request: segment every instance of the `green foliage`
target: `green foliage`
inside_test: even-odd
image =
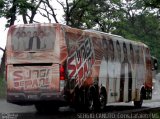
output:
[[[160,18],[160,14],[158,10],[152,8],[160,8],[160,1],[158,0],[124,0],[110,0],[76,0],[70,1],[72,0],[66,0],[66,5],[63,6],[65,14],[64,17],[66,24],[73,27],[84,29],[94,29],[99,30],[105,32],[109,32],[115,34],[120,35],[128,39],[144,42],[146,44],[150,47],[152,55],[153,55],[159,59],[160,59],[160,49],[159,50],[160,44]],[[0,17],[3,16],[7,18],[8,22],[7,27],[11,25],[12,20],[16,20],[16,16],[18,15],[27,16],[26,14],[29,12],[36,12],[36,6],[38,2],[37,0],[24,0],[0,0],[0,8],[2,8],[0,11]],[[160,64],[160,60],[159,61],[159,66]]]
[[[0,8],[2,9],[4,6],[4,0],[0,0]]]
[[[138,14],[131,18],[133,19],[132,23],[130,19],[126,19],[122,21],[117,22],[115,25],[116,28],[112,33],[124,36],[125,38],[133,40],[137,40],[142,42],[149,46],[149,47],[151,50],[151,54],[159,59],[160,59],[160,48],[159,50],[160,44],[160,35],[159,24],[159,20],[155,14],[156,13],[150,13],[147,11],[146,11],[141,14]],[[160,60],[158,60],[158,64],[160,64]]]
[[[160,1],[158,0],[144,0],[146,8],[147,7],[156,8],[160,8]]]
[[[8,20],[7,21],[6,27],[8,27],[14,24],[14,23],[17,19],[18,14],[19,15],[22,15],[23,19],[24,24],[25,23],[28,23],[27,18],[27,16],[29,20],[31,18],[32,20],[30,21],[33,21],[33,17],[34,17],[36,13],[35,11],[33,14],[34,9],[36,11],[37,9],[36,8],[37,2],[38,4],[37,0],[4,0],[6,1],[0,0],[0,6],[1,8],[0,13],[0,17],[4,17]],[[34,16],[31,17],[28,15],[29,11],[32,12],[32,15]]]
[[[4,0],[0,0],[0,17],[4,16],[3,15],[3,12],[4,2],[5,4]]]
[[[30,0],[17,0],[17,4],[19,13],[20,14],[26,13],[28,9],[34,9],[35,8],[34,5],[33,6],[31,2],[28,1]]]
[[[0,98],[4,98],[6,94],[5,83],[4,77],[1,73],[0,76]]]

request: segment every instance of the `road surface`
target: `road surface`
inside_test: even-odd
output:
[[[54,112],[51,114],[41,114],[37,113],[37,112],[34,106],[20,106],[13,104],[7,103],[5,99],[0,99],[0,119],[49,119],[53,118],[62,119],[73,119],[83,117],[83,116],[87,118],[86,116],[80,114],[83,114],[81,113],[75,113],[75,111],[74,110],[69,108],[70,107],[63,107],[59,108],[59,111],[55,113]],[[133,110],[134,108],[132,101],[131,103],[119,103],[113,104],[115,103],[109,104],[107,106],[105,111],[101,113],[110,113],[114,111],[115,112],[126,112],[126,110]],[[144,110],[145,108],[160,107],[160,102],[159,104],[160,98],[160,96],[158,94],[154,94],[152,100],[144,101],[143,106]]]

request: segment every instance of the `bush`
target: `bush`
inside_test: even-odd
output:
[[[5,98],[6,94],[6,89],[4,76],[1,74],[0,77],[0,98]]]

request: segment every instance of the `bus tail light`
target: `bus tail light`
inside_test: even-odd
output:
[[[63,65],[60,65],[60,91],[63,91],[64,90],[65,82],[65,69]]]
[[[65,80],[65,70],[63,65],[60,65],[60,80]]]

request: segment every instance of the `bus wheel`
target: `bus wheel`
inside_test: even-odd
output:
[[[142,88],[140,95],[140,101],[134,101],[134,106],[137,108],[141,108],[142,106],[144,94],[144,90]]]
[[[35,104],[35,107],[38,113],[44,113],[45,111],[44,107],[40,104]]]
[[[102,109],[103,111],[106,106],[107,97],[105,89],[101,91],[99,97],[100,107],[101,111]]]
[[[83,107],[83,98],[82,91],[81,90],[77,90],[76,88],[74,96],[74,103],[73,107],[74,107],[76,111],[81,111]]]
[[[41,104],[35,104],[35,107],[38,113],[45,113],[46,111],[43,105]]]
[[[97,106],[98,102],[96,98],[97,98],[96,94],[97,95],[94,88],[92,88],[88,90],[88,106],[87,106],[89,111],[92,112],[96,111],[97,108],[98,110],[98,104]]]

